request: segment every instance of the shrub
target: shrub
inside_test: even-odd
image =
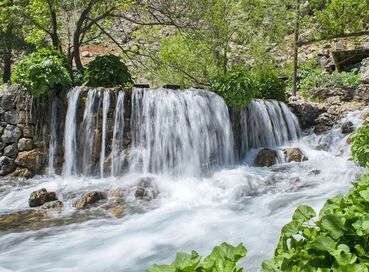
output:
[[[23,85],[33,96],[37,97],[51,89],[61,87],[66,87],[71,86],[72,82],[66,59],[59,51],[44,48],[24,57],[15,67],[12,76],[12,82]]]
[[[282,101],[286,101],[286,83],[280,79],[278,73],[276,69],[271,67],[261,67],[259,68],[254,68],[252,72],[254,80],[255,87],[257,91],[256,94],[256,98],[265,99],[274,99]]]
[[[314,223],[315,212],[311,207],[303,205],[298,207],[293,216],[293,220],[282,228],[281,236],[273,260],[263,262],[263,271],[267,272],[272,271],[361,271],[368,271],[369,263],[369,216],[368,212],[369,200],[369,176],[364,176],[355,183],[353,189],[345,196],[338,196],[328,200],[320,212],[318,220]]]
[[[255,97],[256,91],[254,81],[252,75],[248,72],[244,70],[239,68],[235,68],[226,74],[217,78],[212,81],[212,90],[223,98],[228,105],[232,106],[241,107],[246,105]]]
[[[219,271],[228,272],[242,272],[243,268],[237,266],[237,262],[242,258],[246,256],[247,251],[245,247],[241,244],[235,247],[226,243],[222,243],[221,245],[216,247],[212,250],[211,254],[202,260],[202,259],[196,251],[192,251],[192,254],[181,253],[177,253],[175,260],[171,264],[167,265],[153,265],[147,272],[213,272]]]
[[[357,129],[357,130],[353,136],[352,141],[353,139],[352,146],[352,153],[353,159],[357,162],[362,166],[369,167],[369,124],[365,123],[364,125]]]
[[[342,72],[340,73],[336,71],[331,74],[324,72],[319,66],[315,66],[310,64],[308,64],[300,69],[299,74],[300,83],[299,85],[302,95],[306,97],[311,97],[310,90],[319,87],[340,87],[347,88],[356,87],[361,83],[360,77],[355,71],[351,72]]]
[[[132,79],[127,67],[121,60],[122,59],[118,57],[113,55],[108,55],[104,56],[99,56],[94,59],[88,66],[86,70],[84,75],[84,79],[85,85],[93,87],[107,87],[126,86],[133,83]]]

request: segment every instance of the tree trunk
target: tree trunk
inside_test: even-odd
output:
[[[11,77],[12,56],[13,44],[13,29],[12,25],[8,25],[7,29],[5,33],[4,55],[4,65],[3,78],[3,82],[6,83],[10,81]]]
[[[80,51],[80,32],[76,30],[75,34],[74,32],[73,45],[73,51],[74,61],[77,69],[81,71],[83,71],[84,68],[81,60]]]
[[[48,6],[50,14],[51,24],[52,28],[51,32],[51,36],[53,47],[57,50],[62,51],[62,49],[60,41],[58,34],[58,27],[57,16],[55,8],[52,3],[51,0],[48,0]]]
[[[298,70],[298,57],[299,37],[299,23],[300,17],[299,0],[296,0],[296,18],[294,36],[294,48],[293,67],[293,81],[292,92],[293,96],[296,96],[297,92]]]

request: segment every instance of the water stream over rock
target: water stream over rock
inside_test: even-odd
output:
[[[339,124],[327,134],[317,136],[312,134],[302,137],[297,119],[282,102],[254,100],[248,107],[240,110],[240,119],[232,118],[223,100],[211,92],[193,89],[183,91],[134,89],[131,93],[121,91],[117,93],[91,89],[87,92],[78,87],[69,93],[64,136],[64,164],[62,176],[37,177],[22,184],[5,183],[0,186],[0,215],[22,212],[28,208],[27,200],[31,192],[41,188],[56,192],[65,207],[59,211],[36,211],[35,221],[23,214],[24,222],[9,216],[0,221],[0,271],[109,271],[142,272],[153,263],[170,262],[177,251],[189,251],[194,249],[205,255],[223,241],[236,244],[242,242],[247,246],[249,253],[243,264],[248,271],[258,271],[262,260],[271,257],[283,225],[289,221],[296,206],[302,202],[319,209],[327,198],[347,191],[352,181],[365,171],[349,160],[350,153],[346,135],[341,134]],[[310,160],[302,162],[280,163],[268,168],[252,166],[257,153],[263,147],[274,148],[280,155],[284,147],[300,147]],[[82,194],[98,190],[106,193],[107,199],[89,209],[77,210],[73,205]],[[342,122],[349,120],[357,127],[362,121],[360,111],[348,115]],[[123,209],[123,217],[116,214],[116,207]],[[326,145],[326,151],[316,149],[321,145]],[[242,145],[235,144],[238,136]]]

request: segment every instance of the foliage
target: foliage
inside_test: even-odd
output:
[[[181,253],[177,253],[175,260],[171,264],[167,265],[154,265],[146,272],[241,272],[244,270],[242,268],[237,266],[237,262],[241,259],[246,256],[247,251],[245,247],[241,244],[236,247],[223,242],[220,246],[215,247],[212,251],[210,255],[203,259],[199,255],[195,250],[191,254]]]
[[[241,107],[247,105],[255,96],[257,92],[255,87],[254,80],[251,74],[245,70],[240,68],[236,68],[225,75],[215,78],[212,83],[212,90],[223,98],[227,104],[232,106]]]
[[[127,67],[121,60],[122,59],[118,57],[113,55],[108,55],[104,56],[99,56],[94,59],[88,66],[87,70],[85,71],[84,78],[85,83],[87,86],[98,87],[108,87],[125,86],[129,84],[133,83],[132,79]]]
[[[286,101],[286,83],[280,79],[278,73],[276,69],[272,67],[255,67],[252,71],[255,86],[257,90],[256,98],[267,99],[274,99],[282,101]]]
[[[64,87],[70,86],[72,82],[70,74],[68,70],[65,57],[60,52],[49,49],[41,49],[23,58],[15,67],[12,77],[12,82],[23,85],[32,95],[37,97],[53,88]]]
[[[321,68],[310,63],[303,67],[299,70],[300,88],[302,95],[306,97],[310,97],[310,90],[314,88],[321,87],[341,87],[346,88],[357,87],[361,82],[360,77],[355,71],[351,72],[338,72],[336,71],[330,74],[323,71]]]
[[[364,176],[355,183],[353,189],[345,196],[338,196],[328,200],[320,212],[318,220],[314,223],[315,212],[311,207],[303,205],[298,207],[293,216],[293,220],[283,227],[278,245],[273,260],[263,262],[263,271],[267,272],[272,271],[341,271],[368,271],[369,263],[369,218],[368,214],[369,198],[369,176]]]
[[[353,142],[352,143],[352,153],[353,159],[357,162],[362,166],[369,168],[369,124],[365,123],[364,125],[357,129],[355,133],[352,138]]]

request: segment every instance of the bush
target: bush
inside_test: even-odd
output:
[[[211,254],[202,260],[202,259],[196,251],[192,251],[192,254],[181,253],[177,253],[175,260],[171,264],[167,265],[153,265],[147,272],[213,272],[219,271],[228,272],[241,272],[244,270],[242,268],[237,266],[237,262],[242,258],[246,256],[247,251],[245,247],[241,244],[235,247],[226,243],[222,243],[221,245],[216,247],[212,250]]]
[[[357,162],[362,166],[369,167],[369,124],[365,123],[364,125],[357,129],[355,133],[352,138],[353,142],[352,143],[352,153],[353,159]]]
[[[307,64],[307,65],[301,68],[299,72],[299,76],[300,82],[299,86],[302,94],[305,97],[311,97],[310,90],[318,87],[338,87],[347,88],[356,87],[361,83],[360,76],[355,72],[334,72],[331,74],[326,73],[319,67],[311,64]]]
[[[252,72],[254,80],[255,87],[257,91],[256,92],[256,98],[265,99],[273,99],[282,101],[286,101],[286,83],[280,79],[276,69],[269,67],[262,67],[258,68],[254,68]]]
[[[113,55],[108,55],[104,56],[99,56],[94,59],[88,66],[86,70],[84,75],[84,79],[85,85],[93,87],[107,87],[126,86],[133,83],[132,79],[127,67],[121,60],[122,59],[118,57]]]
[[[66,87],[71,86],[72,82],[66,59],[59,51],[44,48],[24,57],[15,67],[12,76],[12,82],[23,85],[33,96],[37,97],[53,88]]]
[[[338,196],[328,200],[320,212],[318,220],[314,223],[315,212],[311,207],[303,205],[299,206],[295,212],[292,221],[283,227],[280,239],[273,260],[263,262],[263,271],[267,272],[272,271],[354,271],[368,271],[369,263],[369,216],[368,212],[369,200],[369,176],[365,176],[358,180],[353,189],[345,196]]]
[[[254,82],[253,78],[251,74],[244,70],[239,68],[235,68],[226,74],[217,78],[212,81],[212,90],[223,98],[228,105],[232,106],[241,107],[246,105],[255,97],[256,91]]]

